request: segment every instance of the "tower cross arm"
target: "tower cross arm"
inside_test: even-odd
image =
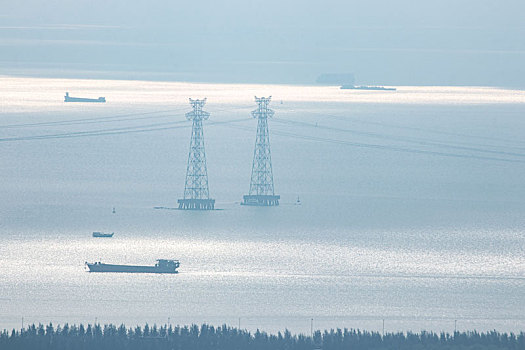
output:
[[[206,120],[209,118],[210,114],[207,112],[202,110],[202,109],[206,102],[207,98],[201,99],[202,100],[189,98],[190,103],[193,109],[193,111],[189,112],[185,115],[188,120]]]
[[[185,114],[186,118],[189,120],[205,120],[209,119],[210,113],[205,111],[199,110],[201,111],[195,111],[195,110]]]
[[[265,119],[271,117],[273,117],[274,113],[273,109],[268,108],[268,106],[271,100],[271,96],[267,97],[260,97],[255,96],[255,99],[258,106],[258,108],[251,113],[253,117],[257,119],[261,118]]]
[[[266,97],[262,97],[258,98],[260,97],[255,96],[255,99],[257,103],[264,101],[266,101],[268,104],[271,100],[272,96]]]

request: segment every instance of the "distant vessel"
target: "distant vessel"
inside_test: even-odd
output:
[[[97,232],[93,232],[92,235],[94,237],[111,237],[115,234],[114,233],[108,234],[110,233]]]
[[[299,196],[298,196],[295,204],[297,205],[301,205],[301,202]]]
[[[89,269],[89,272],[106,272],[129,273],[178,273],[177,269],[180,265],[179,260],[158,259],[156,264],[153,266],[124,265],[105,264],[100,262],[90,263],[87,262],[85,263]]]
[[[397,89],[393,87],[375,86],[363,86],[347,85],[343,85],[339,88],[341,89],[345,89],[364,90],[373,90],[390,91],[394,91]]]
[[[100,102],[105,103],[106,101],[105,97],[98,97],[97,99],[91,98],[86,98],[70,97],[68,92],[66,92],[66,94],[64,98],[64,102]]]

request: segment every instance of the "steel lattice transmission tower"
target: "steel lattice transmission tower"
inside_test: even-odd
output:
[[[202,100],[194,100],[190,98],[189,100],[194,110],[186,114],[186,118],[193,121],[192,131],[185,184],[184,198],[178,200],[179,205],[179,209],[194,210],[214,210],[215,199],[209,199],[209,192],[204,140],[202,121],[208,119],[210,114],[202,110],[203,107],[206,102],[206,98]]]
[[[257,131],[252,169],[249,195],[243,195],[243,205],[266,206],[275,206],[279,205],[280,196],[274,193],[273,173],[272,170],[270,146],[268,126],[268,118],[274,115],[274,111],[268,108],[272,96],[267,98],[263,97],[254,99],[258,105],[257,109],[252,112],[252,116],[258,120]]]

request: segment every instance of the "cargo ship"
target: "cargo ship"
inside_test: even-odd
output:
[[[105,103],[106,101],[105,97],[91,98],[87,98],[71,97],[67,91],[64,98],[64,102],[96,102]]]
[[[157,263],[153,266],[127,265],[123,265],[107,264],[99,262],[91,263],[85,263],[89,270],[89,272],[105,272],[128,273],[161,273],[159,274],[167,273],[174,274],[178,273],[177,269],[180,265],[179,260],[161,259],[156,259]]]
[[[339,88],[341,89],[345,89],[362,90],[371,90],[390,91],[394,91],[397,89],[393,87],[375,86],[363,86],[347,85],[343,85]]]
[[[94,237],[98,237],[107,238],[113,237],[114,233],[108,233],[98,232],[96,231],[92,233],[93,238]]]

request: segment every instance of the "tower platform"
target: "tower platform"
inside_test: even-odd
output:
[[[279,204],[280,195],[245,195],[244,194],[243,199],[242,205],[257,206],[278,206]]]
[[[214,210],[215,199],[180,199],[178,200],[179,208],[179,209],[190,210]]]

